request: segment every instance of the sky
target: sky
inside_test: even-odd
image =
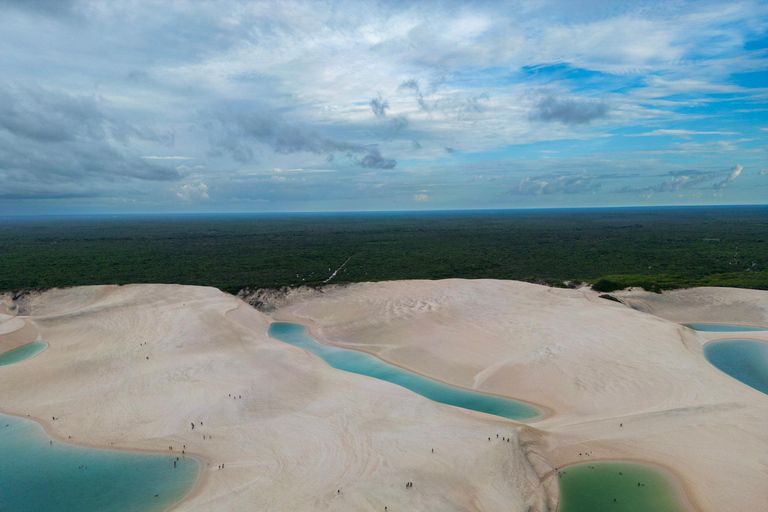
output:
[[[415,210],[746,204],[768,204],[768,2],[503,1],[499,2],[313,2],[1,0],[0,15],[0,214],[53,214]]]

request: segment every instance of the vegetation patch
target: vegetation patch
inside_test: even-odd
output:
[[[99,284],[170,283],[213,286],[234,294],[245,288],[278,288],[323,284],[337,269],[331,284],[407,279],[482,278],[523,280],[567,288],[585,281],[604,294],[631,286],[653,291],[695,286],[725,286],[768,289],[768,207],[701,208],[615,209],[433,213],[244,215],[154,217],[0,218],[0,291]]]

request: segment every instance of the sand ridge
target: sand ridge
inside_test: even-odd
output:
[[[552,487],[546,467],[599,459],[634,459],[664,467],[679,478],[695,506],[701,510],[758,509],[768,500],[768,440],[763,434],[768,417],[768,397],[720,372],[705,361],[700,346],[718,333],[698,333],[675,323],[602,298],[588,289],[563,290],[516,282],[445,280],[351,285],[310,300],[288,305],[273,314],[276,319],[306,323],[323,343],[365,350],[385,360],[455,384],[551,406],[555,414],[531,424],[539,430],[529,429],[520,434],[532,461],[541,461],[544,484]],[[735,308],[746,303],[754,291],[718,289]],[[706,308],[697,319],[694,306],[690,306],[691,322],[707,318]]]
[[[0,401],[3,411],[40,421],[55,438],[85,445],[178,454],[182,449],[202,462],[203,472],[193,492],[176,509],[181,510],[384,510],[466,510],[547,509],[548,498],[532,466],[517,445],[518,424],[490,416],[436,404],[395,385],[332,369],[313,355],[265,336],[270,320],[236,298],[210,288],[163,285],[133,285],[58,290],[30,300],[24,310],[33,314],[22,319],[37,328],[50,347],[34,358],[0,370]],[[495,434],[513,439],[509,444],[496,440]],[[414,488],[406,490],[405,481],[414,481]]]
[[[267,315],[216,289],[173,285],[102,286],[59,290],[24,297],[17,317],[0,316],[0,351],[34,338],[46,340],[50,347],[34,358],[0,370],[0,410],[37,420],[58,440],[103,447],[180,454],[180,448],[201,461],[203,470],[193,492],[178,504],[177,510],[384,510],[556,510],[559,497],[555,467],[597,460],[635,460],[664,468],[676,477],[693,511],[759,510],[768,499],[767,397],[719,372],[705,361],[700,347],[719,333],[698,333],[659,316],[665,306],[654,303],[654,316],[602,298],[587,289],[565,290],[515,282],[449,280],[369,283],[330,288],[322,293],[298,294]],[[316,356],[266,336],[270,321],[302,322],[320,342],[366,351],[394,364],[448,383],[542,404],[551,412],[527,425],[431,402],[391,383],[331,369]],[[742,290],[718,289],[735,308],[750,302]],[[696,309],[675,298],[678,309],[694,322]],[[739,320],[760,319],[762,305]]]

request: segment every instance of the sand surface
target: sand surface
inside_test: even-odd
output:
[[[701,347],[705,341],[724,336],[720,333],[698,333],[661,317],[667,302],[654,302],[653,315],[601,298],[589,289],[564,290],[517,282],[449,280],[362,284],[329,291],[319,297],[290,304],[274,313],[275,318],[306,323],[319,340],[330,344],[364,350],[388,361],[454,384],[543,404],[555,412],[520,434],[535,465],[561,467],[574,462],[598,459],[636,459],[663,466],[678,477],[695,507],[701,510],[762,510],[768,501],[768,397],[720,372],[704,359]],[[754,323],[768,315],[768,292],[730,289],[706,289],[702,294],[731,305],[731,313],[722,307],[716,321],[727,321],[732,314],[737,323]],[[710,301],[684,299],[699,296],[688,293],[672,302],[678,310],[686,310],[686,322],[712,321]],[[552,477],[540,470],[549,488]],[[642,293],[645,300],[665,297]],[[766,333],[749,335],[768,340]]]
[[[167,285],[105,286],[58,290],[20,300],[14,317],[0,314],[0,352],[40,338],[51,346],[33,359],[0,369],[0,411],[38,419],[52,435],[78,443],[120,448],[179,452],[182,445],[202,461],[203,473],[194,491],[178,506],[178,510],[384,510],[554,510],[559,496],[553,468],[596,459],[634,459],[661,466],[676,476],[692,509],[704,511],[763,510],[768,499],[768,397],[719,372],[703,359],[701,345],[716,333],[696,333],[671,320],[754,324],[768,315],[768,292],[707,288],[701,293],[729,303],[734,317],[711,319],[712,301],[645,295],[633,292],[621,298],[644,312],[600,298],[590,290],[563,290],[516,282],[448,280],[369,283],[340,287],[290,301],[267,316],[234,297],[210,288]],[[372,353],[384,360],[449,383],[529,401],[546,407],[551,414],[528,425],[435,403],[392,384],[332,369],[313,355],[265,336],[270,320],[300,321],[322,342]],[[497,433],[513,442],[496,442]]]
[[[516,440],[519,427],[509,421],[433,403],[400,387],[380,381],[331,369],[322,361],[298,348],[266,337],[269,319],[240,300],[214,289],[163,285],[116,286],[54,290],[22,304],[24,326],[0,336],[0,346],[10,348],[19,341],[4,341],[30,328],[51,346],[30,360],[2,368],[0,375],[0,410],[40,421],[51,435],[71,442],[104,447],[147,450],[179,454],[183,445],[203,462],[203,475],[193,493],[178,506],[178,510],[223,511],[385,510],[527,510],[546,510],[548,497]],[[513,442],[503,443],[494,436],[513,437]],[[406,481],[414,481],[414,488],[405,489]]]

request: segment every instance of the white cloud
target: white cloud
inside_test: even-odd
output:
[[[418,194],[414,194],[414,201],[417,202],[428,202],[430,197],[426,194],[422,193],[416,193]]]
[[[676,136],[687,137],[695,135],[733,135],[737,134],[736,132],[722,131],[702,131],[679,129],[658,129],[650,132],[629,135],[634,137],[657,136]]]
[[[158,160],[193,160],[196,158],[191,157],[179,156],[142,156],[143,159]]]
[[[176,194],[177,197],[185,201],[208,200],[209,198],[208,192],[208,187],[204,182],[200,182],[196,185],[192,184],[184,184],[178,187]]]

